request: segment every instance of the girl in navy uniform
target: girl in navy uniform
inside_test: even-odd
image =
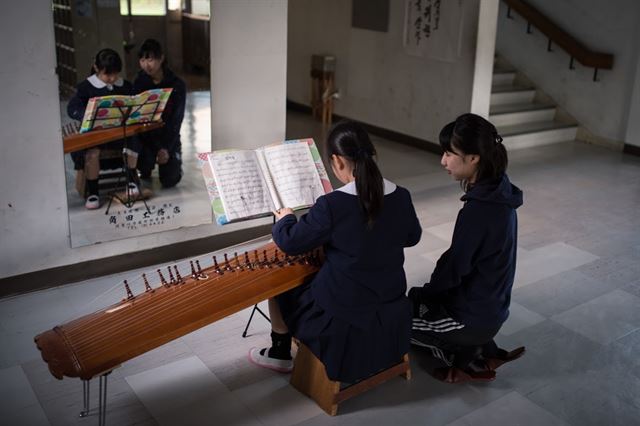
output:
[[[132,84],[121,78],[122,62],[117,52],[111,49],[107,48],[101,50],[97,53],[88,78],[77,85],[75,94],[70,100],[67,107],[68,115],[75,120],[82,121],[89,98],[113,95],[132,95]],[[115,150],[121,150],[124,146],[124,140],[117,140],[91,148],[71,153],[75,170],[84,170],[86,178],[85,192],[87,197],[85,204],[86,209],[97,209],[100,205],[98,186],[98,177],[100,169],[100,149]],[[140,193],[136,182],[138,182],[136,167],[139,146],[134,137],[128,140],[128,170],[130,181],[129,190],[134,197]]]
[[[489,381],[495,378],[495,368],[522,355],[525,347],[508,352],[497,347],[493,339],[507,318],[516,266],[517,220],[516,210],[523,202],[522,191],[511,183],[505,172],[508,162],[506,150],[495,127],[482,117],[472,114],[465,114],[445,126],[440,133],[440,144],[444,152],[440,163],[454,179],[460,182],[465,193],[461,199],[465,204],[458,214],[453,233],[451,246],[439,259],[429,282],[420,288],[412,288],[408,295],[413,303],[412,344],[430,349],[433,355],[444,361],[449,366],[435,370],[434,377],[447,382],[459,382],[472,380]]]
[[[422,231],[408,191],[383,178],[374,160],[376,152],[366,132],[357,123],[347,121],[336,124],[328,136],[328,152],[333,172],[344,186],[319,198],[307,214],[297,220],[291,209],[287,208],[274,212],[278,220],[272,231],[275,243],[287,254],[296,255],[318,247],[324,248],[325,262],[312,281],[268,301],[272,325],[272,347],[263,349],[253,348],[249,354],[250,360],[258,365],[284,372],[292,370],[291,336],[298,338],[322,361],[330,379],[351,382],[398,363],[409,348],[411,320],[411,306],[407,296],[403,249],[419,243]]]
[[[183,80],[176,76],[169,68],[161,46],[156,40],[146,39],[142,45],[138,54],[140,70],[134,82],[135,93],[157,88],[172,88],[173,90],[162,114],[163,127],[143,134],[139,136],[142,142],[138,168],[143,179],[148,179],[157,162],[159,171],[159,179],[162,186],[166,188],[175,186],[181,179],[182,173],[180,128],[184,117],[186,97],[186,86]]]

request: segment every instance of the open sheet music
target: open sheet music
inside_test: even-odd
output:
[[[318,197],[332,190],[327,174],[316,146],[312,139],[288,141],[251,150],[238,150],[230,149],[198,154],[201,162],[203,174],[212,203],[212,207],[218,224],[223,224],[239,220],[269,215],[272,211],[284,207],[295,209],[306,208],[314,204]]]
[[[91,98],[88,102],[79,132],[83,133],[92,130],[103,129],[122,126],[125,117],[127,125],[160,121],[162,113],[173,89],[171,88],[158,88],[156,89],[151,89],[133,96],[121,95],[111,95]]]

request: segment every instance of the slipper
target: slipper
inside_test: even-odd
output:
[[[293,359],[286,360],[274,358],[268,356],[268,348],[259,349],[255,347],[250,350],[248,355],[249,361],[259,366],[283,373],[290,373],[293,369]]]
[[[502,365],[508,362],[516,360],[524,355],[526,351],[524,345],[523,347],[519,347],[511,351],[506,353],[505,355],[494,358],[486,358],[485,361],[487,365],[490,370],[495,370]]]
[[[442,367],[434,370],[432,374],[433,377],[440,381],[448,383],[482,382],[490,382],[495,380],[496,375],[495,371],[488,370],[475,372],[471,371],[465,371],[456,367]]]

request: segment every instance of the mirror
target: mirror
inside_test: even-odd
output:
[[[211,151],[211,111],[209,53],[209,0],[52,0],[58,76],[60,85],[61,119],[63,138],[71,246],[76,247],[212,222],[212,211],[195,153]],[[181,148],[168,148],[169,167],[162,167],[162,177],[158,162],[165,161],[159,153],[166,142],[169,125],[153,130],[141,127],[142,134],[117,139],[123,127],[111,129],[110,136],[104,131],[100,136],[111,137],[110,141],[83,149],[77,142],[98,144],[96,130],[77,134],[79,122],[68,115],[67,106],[76,93],[76,87],[91,75],[97,52],[104,48],[114,49],[123,64],[119,76],[134,84],[137,92],[153,79],[140,67],[139,52],[146,39],[157,40],[169,69],[186,84],[183,120],[179,123]],[[164,118],[179,110],[179,89],[174,89],[166,108]],[[183,177],[173,186],[169,176],[181,167]],[[143,166],[154,167],[148,179],[144,174]],[[132,182],[136,185],[140,195],[127,191]],[[160,85],[167,84],[169,72],[163,72]],[[96,179],[98,196],[97,209],[95,199],[88,200],[96,191]],[[127,147],[127,156],[123,158],[124,142]]]

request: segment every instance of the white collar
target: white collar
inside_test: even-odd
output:
[[[87,78],[87,79],[95,88],[100,89],[106,87],[109,91],[113,91],[114,86],[121,87],[124,83],[123,79],[120,76],[113,85],[109,84],[106,83],[99,79],[97,75],[95,74],[94,74]]]
[[[336,189],[336,191],[340,191],[352,195],[357,195],[356,187],[355,185],[355,181],[352,181],[341,187]],[[395,191],[397,185],[392,182],[388,181],[387,179],[383,179],[384,189],[384,195],[387,195]]]

